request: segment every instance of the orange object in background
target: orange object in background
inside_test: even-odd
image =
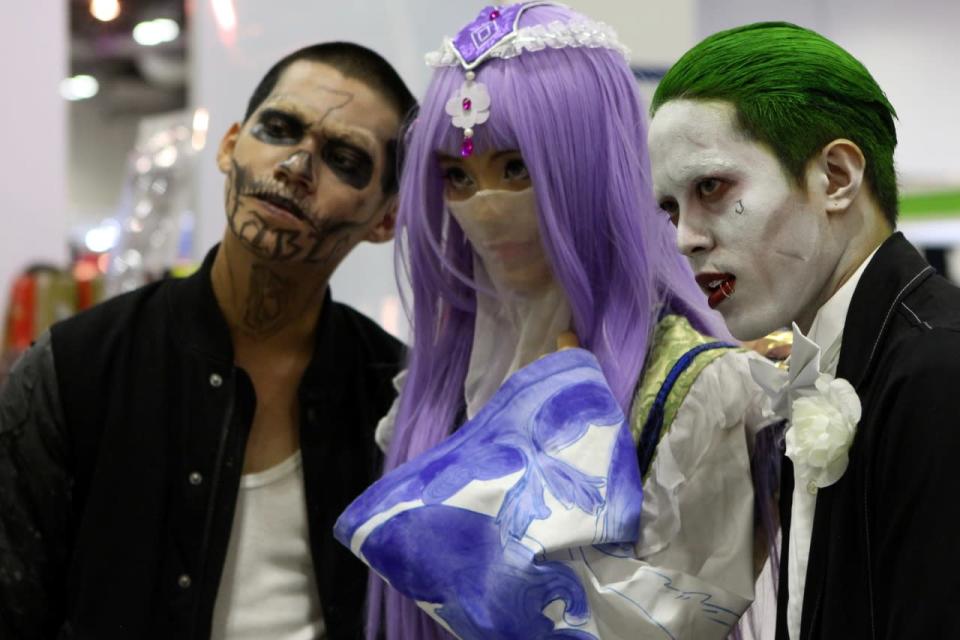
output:
[[[104,297],[103,277],[97,268],[97,257],[80,259],[73,269],[66,271],[44,265],[34,266],[15,279],[11,287],[3,342],[0,346],[0,383],[4,380],[9,369],[19,356],[45,331],[54,323],[67,318],[100,302]]]
[[[94,289],[94,280],[78,280],[76,283],[76,312],[85,310],[91,307],[96,303]]]
[[[16,279],[12,287],[8,319],[7,336],[5,347],[19,352],[28,348],[34,339],[35,333],[36,297],[36,279],[31,275],[22,275]]]

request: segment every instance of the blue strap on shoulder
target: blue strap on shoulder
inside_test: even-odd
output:
[[[681,375],[693,362],[697,356],[705,351],[722,348],[735,348],[736,345],[724,342],[714,342],[696,346],[685,353],[672,367],[658,393],[650,410],[642,430],[640,440],[638,444],[638,456],[640,467],[641,477],[645,477],[653,458],[657,446],[660,440],[664,424],[664,414],[667,398]]]

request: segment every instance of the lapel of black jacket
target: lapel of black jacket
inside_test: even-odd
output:
[[[854,292],[845,322],[837,372],[837,377],[846,379],[854,386],[861,398],[865,397],[874,367],[891,319],[902,299],[935,272],[901,233],[896,232],[882,244],[865,270]],[[837,490],[850,479],[843,477],[834,485],[820,490],[817,498],[801,619],[801,638],[808,639],[818,615],[824,592],[832,503]],[[863,429],[858,429],[857,440],[862,438]]]

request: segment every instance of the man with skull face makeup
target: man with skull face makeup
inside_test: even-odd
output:
[[[655,189],[662,208],[677,227],[677,244],[690,262],[712,307],[719,309],[736,338],[753,339],[793,323],[793,347],[788,374],[757,365],[755,375],[773,399],[776,412],[792,421],[786,432],[781,492],[782,551],[776,638],[781,640],[960,637],[960,625],[950,606],[960,598],[958,582],[960,518],[950,506],[960,491],[955,468],[960,439],[956,423],[960,410],[960,291],[939,276],[895,229],[898,196],[893,161],[896,138],[893,107],[864,66],[836,44],[809,30],[785,23],[759,23],[714,34],[685,54],[662,80],[653,101],[650,143]]]
[[[216,160],[225,177],[226,232],[196,274],[184,280],[155,283],[53,327],[25,356],[0,396],[0,636],[7,638],[354,638],[359,635],[367,570],[330,535],[335,516],[374,479],[381,463],[372,432],[395,395],[390,383],[402,359],[402,346],[364,316],[330,299],[327,283],[344,256],[360,241],[383,242],[392,238],[396,204],[396,135],[414,100],[395,71],[377,53],[347,42],[301,48],[270,69],[252,96],[243,122],[232,125],[222,140]]]

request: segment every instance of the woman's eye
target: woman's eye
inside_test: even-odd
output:
[[[469,188],[472,184],[472,180],[466,172],[460,168],[451,166],[453,167],[448,167],[443,170],[443,177],[445,182],[454,189],[461,190]]]
[[[508,180],[524,180],[529,179],[529,173],[524,161],[516,157],[515,159],[508,160],[504,166],[504,178]]]

